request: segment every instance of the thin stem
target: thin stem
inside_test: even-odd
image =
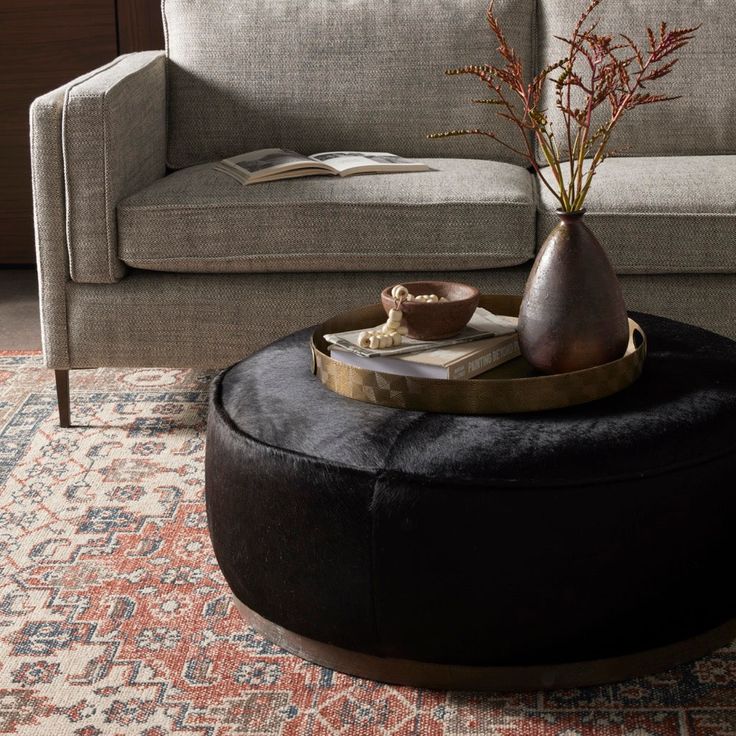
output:
[[[576,198],[574,197],[575,187],[575,161],[577,157],[577,151],[580,134],[580,129],[578,128],[576,132],[572,147],[568,154],[570,166],[570,179],[567,193],[568,199],[572,201]]]
[[[555,195],[560,202],[563,209],[567,209],[568,203],[563,177],[559,166],[559,161],[555,159],[554,155],[546,142],[542,133],[538,130],[535,135],[541,147],[546,160],[557,182],[559,192]]]
[[[569,188],[567,194],[568,200],[573,200],[575,191],[575,169],[573,153],[571,142],[572,115],[566,114],[563,109],[563,117],[565,124],[568,148],[568,154],[570,174],[570,179]],[[574,73],[574,67],[577,56],[577,49],[575,45],[571,43],[568,59],[568,75]],[[573,31],[572,38],[573,42],[577,40],[579,31],[582,24],[587,16],[581,16]],[[567,106],[568,112],[571,108],[571,102],[572,84],[567,84]],[[576,146],[580,135],[580,130],[578,126],[575,138],[575,144]],[[592,6],[590,10],[585,12],[592,12]]]

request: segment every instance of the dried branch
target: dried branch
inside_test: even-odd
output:
[[[663,21],[656,32],[646,27],[646,51],[625,33],[615,36],[597,32],[598,20],[588,21],[603,0],[591,0],[577,21],[569,37],[557,37],[567,46],[567,55],[543,69],[526,85],[521,59],[506,38],[491,1],[486,14],[489,27],[496,38],[501,64],[470,65],[445,71],[449,75],[470,75],[478,77],[492,93],[491,99],[473,99],[472,103],[498,106],[497,115],[514,125],[522,134],[524,148],[518,148],[501,139],[495,132],[476,129],[454,130],[427,136],[432,139],[463,135],[479,135],[487,137],[528,160],[542,181],[566,211],[581,209],[598,165],[612,154],[607,150],[610,136],[623,115],[638,107],[674,100],[679,97],[644,91],[647,85],[670,74],[679,60],[672,55],[692,41],[700,26],[670,29]],[[542,90],[548,82],[554,84],[555,107],[560,111],[565,129],[561,145],[542,106]],[[530,132],[544,157],[554,182],[550,181],[538,164],[529,137]],[[610,110],[604,123],[593,129],[593,119],[603,104]],[[566,183],[562,173],[562,164],[566,159],[570,168]]]

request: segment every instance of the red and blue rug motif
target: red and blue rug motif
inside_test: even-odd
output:
[[[273,646],[244,626],[233,606],[208,542],[203,494],[204,431],[208,375],[192,371],[142,369],[81,371],[72,373],[74,429],[58,429],[52,372],[43,369],[39,355],[0,354],[0,713],[0,733],[45,736],[164,736],[172,733],[205,736],[314,736],[392,734],[399,736],[736,736],[736,644],[697,662],[655,676],[604,687],[545,693],[483,695],[426,691],[372,683],[313,666]]]

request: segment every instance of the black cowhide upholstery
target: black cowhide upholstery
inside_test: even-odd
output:
[[[289,336],[222,373],[213,384],[207,440],[206,491],[211,537],[220,566],[235,595],[263,617],[303,636],[367,653],[440,663],[498,665],[549,664],[617,656],[682,640],[736,616],[736,342],[667,319],[637,315],[649,337],[650,353],[641,379],[625,392],[592,404],[549,413],[488,417],[459,416],[402,411],[355,402],[329,392],[310,372],[308,330]]]

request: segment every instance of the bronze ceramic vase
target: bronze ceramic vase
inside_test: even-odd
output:
[[[547,237],[537,257],[527,282],[519,314],[519,340],[522,354],[532,366],[544,373],[560,373],[588,368],[620,358],[628,345],[628,325],[627,314],[619,282],[606,253],[583,220],[585,211],[565,212],[557,210],[561,221]]]

